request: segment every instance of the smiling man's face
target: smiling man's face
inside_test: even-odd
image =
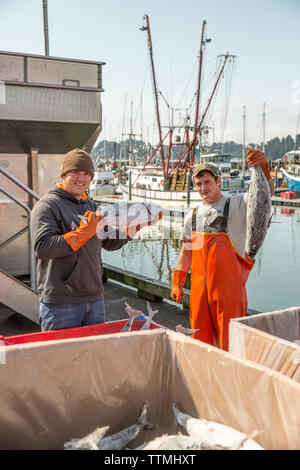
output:
[[[92,178],[91,174],[83,171],[71,171],[64,175],[63,178],[62,187],[68,192],[78,199],[80,200],[89,186]]]
[[[220,177],[215,178],[211,172],[207,171],[204,171],[198,174],[200,175],[194,177],[194,185],[196,189],[202,198],[205,204],[217,202],[222,196],[220,189],[221,179]]]

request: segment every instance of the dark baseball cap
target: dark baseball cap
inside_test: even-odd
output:
[[[203,171],[208,171],[210,172],[216,177],[220,176],[218,168],[213,164],[209,163],[199,163],[194,169],[192,175],[193,178]]]

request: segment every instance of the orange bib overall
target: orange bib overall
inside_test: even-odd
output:
[[[245,284],[255,261],[250,259],[246,253],[245,259],[236,251],[227,233],[227,224],[230,200],[228,198],[225,205],[222,221],[217,232],[207,234],[204,227],[204,233],[196,232],[196,210],[194,210],[192,220],[192,260],[190,306],[190,317],[191,329],[200,329],[193,337],[228,351],[229,320],[233,318],[245,316],[247,308],[247,297]]]

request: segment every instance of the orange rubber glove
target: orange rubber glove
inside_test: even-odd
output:
[[[258,149],[251,150],[247,150],[248,157],[247,159],[248,165],[257,166],[261,166],[262,170],[264,173],[267,180],[267,181],[271,179],[271,176],[269,166],[266,158],[264,152]]]
[[[170,298],[180,304],[184,297],[183,287],[185,283],[187,273],[185,271],[179,270],[173,270],[172,289],[170,296]]]
[[[81,219],[80,226],[75,230],[67,233],[62,236],[75,252],[91,238],[96,234],[97,230],[97,224],[105,217],[102,215],[97,215],[97,213],[87,211],[84,215],[87,219],[86,223]]]
[[[155,219],[146,223],[142,224],[138,224],[137,226],[131,225],[129,223],[129,225],[122,228],[122,229],[129,237],[133,238],[136,233],[141,230],[141,228],[145,227],[146,226],[150,226],[158,222],[162,217],[162,210]]]

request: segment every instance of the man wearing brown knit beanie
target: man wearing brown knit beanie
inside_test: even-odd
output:
[[[66,154],[63,160],[60,175],[63,182],[57,183],[56,187],[38,201],[32,212],[31,219],[31,227],[32,241],[37,261],[37,275],[40,304],[40,315],[39,319],[42,331],[54,329],[61,329],[101,323],[105,322],[105,313],[103,295],[101,249],[112,250],[118,249],[125,245],[131,238],[121,230],[108,227],[105,238],[95,236],[106,224],[102,214],[97,213],[97,204],[87,196],[86,192],[94,175],[94,164],[89,154],[77,147]]]

